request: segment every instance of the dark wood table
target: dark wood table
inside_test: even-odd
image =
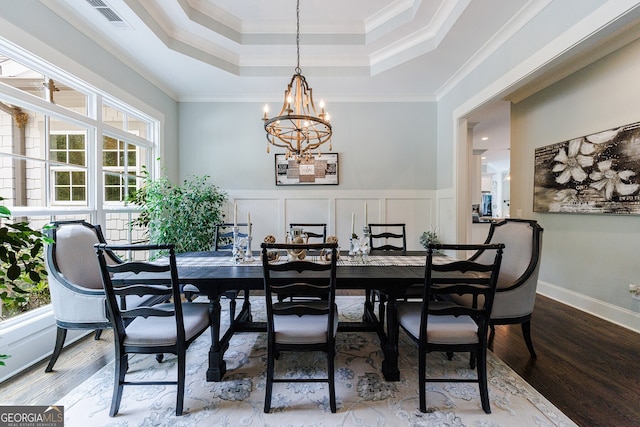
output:
[[[230,255],[218,252],[181,253],[177,257],[179,279],[181,283],[195,285],[201,293],[209,297],[212,316],[212,343],[209,353],[209,365],[206,375],[207,381],[220,381],[226,372],[224,354],[234,333],[252,331],[258,332],[266,331],[266,322],[252,322],[251,308],[247,298],[236,318],[231,320],[229,329],[221,336],[220,325],[221,308],[220,297],[228,290],[260,290],[264,289],[262,267],[258,262],[251,265],[216,265],[215,258],[222,256],[230,258]],[[358,290],[378,289],[389,296],[386,312],[386,331],[384,325],[384,320],[377,317],[370,302],[363,300],[363,317],[361,322],[340,322],[338,331],[372,331],[377,333],[384,355],[382,370],[387,381],[399,381],[398,356],[398,336],[399,330],[396,315],[395,299],[410,285],[423,282],[424,277],[424,260],[421,265],[374,265],[370,263],[363,265],[337,265],[337,289]],[[420,252],[408,252],[404,255],[425,256]],[[399,253],[393,253],[396,258]]]

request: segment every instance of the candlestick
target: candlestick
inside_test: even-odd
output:
[[[354,229],[355,217],[355,212],[352,212],[351,227],[351,232],[350,239],[352,235],[353,236],[355,228]]]
[[[367,202],[365,202],[364,205],[364,222],[363,226],[367,226],[368,222],[367,207]]]
[[[237,203],[234,202],[234,227],[237,227]]]

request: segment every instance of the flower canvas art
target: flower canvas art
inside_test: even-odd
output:
[[[604,131],[535,149],[534,212],[555,212],[609,214],[640,214],[640,121]]]

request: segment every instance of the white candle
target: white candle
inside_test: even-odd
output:
[[[355,228],[354,230],[355,214],[355,212],[352,212],[351,227],[351,232],[350,239],[353,236],[354,232]]]
[[[250,238],[251,234],[251,223],[250,212],[248,212],[247,215],[247,219],[248,235]]]
[[[237,203],[234,203],[234,227],[238,226],[237,225]]]
[[[367,202],[365,202],[364,205],[364,222],[363,227],[366,227],[368,223],[367,206]]]

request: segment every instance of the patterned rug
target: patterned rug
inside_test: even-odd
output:
[[[180,417],[175,416],[175,386],[125,386],[119,414],[113,418],[108,417],[113,385],[113,361],[57,403],[65,408],[65,426],[239,426],[243,425],[288,426],[576,426],[573,422],[543,397],[493,354],[488,355],[489,390],[492,413],[488,415],[482,411],[477,385],[472,383],[428,383],[427,404],[432,412],[424,414],[418,410],[417,349],[402,331],[400,337],[400,382],[386,382],[381,373],[382,354],[375,333],[349,333],[337,334],[336,381],[337,414],[329,411],[327,385],[322,383],[274,384],[271,414],[263,413],[265,379],[266,333],[239,333],[234,336],[226,353],[227,371],[221,383],[205,382],[210,336],[207,332],[193,343],[187,353],[187,381],[185,397],[185,413]],[[283,353],[276,362],[277,376],[305,376],[324,375],[327,360],[322,353]],[[136,355],[131,357],[128,380],[175,378],[176,360],[174,355],[165,355],[165,360],[159,365],[153,356]],[[476,376],[475,371],[469,369],[468,355],[459,354],[450,362],[443,354],[431,353],[428,360],[428,373],[439,376]],[[338,297],[341,320],[359,320],[362,314],[362,299],[358,297]],[[262,299],[252,297],[254,320],[261,320]]]

